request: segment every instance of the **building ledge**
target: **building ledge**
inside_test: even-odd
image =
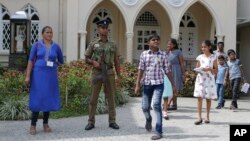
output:
[[[237,21],[237,26],[238,28],[248,26],[250,26],[250,19],[244,18],[238,18]]]

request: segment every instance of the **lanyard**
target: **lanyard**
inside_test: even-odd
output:
[[[45,61],[48,61],[49,59],[50,54],[51,56],[51,48],[53,47],[48,47],[50,48],[46,48],[45,59]]]

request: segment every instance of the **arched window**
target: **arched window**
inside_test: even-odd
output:
[[[191,13],[187,12],[183,15],[181,22],[180,23],[180,27],[196,27],[195,22],[195,20]]]
[[[197,33],[197,26],[196,21],[192,14],[190,12],[186,12],[183,16],[180,22],[179,42],[179,47],[182,52],[184,57],[187,59],[193,59],[198,55],[197,42],[198,38]]]
[[[32,44],[37,41],[38,41],[39,37],[39,30],[40,26],[39,28],[40,23],[39,20],[39,16],[38,12],[32,5],[28,3],[28,4],[23,7],[22,10],[23,11],[25,11],[28,16],[29,18],[30,16],[31,22],[31,44]]]
[[[145,11],[145,12],[141,14],[141,16],[137,19],[136,24],[136,26],[159,26],[158,21],[154,15],[149,11]]]
[[[148,44],[148,40],[147,40],[149,35],[155,33],[157,33],[159,36],[160,28],[159,23],[157,19],[154,15],[153,13],[148,10],[142,12],[138,18],[137,19],[135,25],[135,46],[134,50],[133,55],[134,62],[137,62],[139,59],[140,55],[144,50],[148,50],[149,48]]]
[[[107,21],[108,19],[110,23],[109,28],[109,32],[108,36],[109,35],[108,39],[111,40],[112,38],[112,24],[113,22],[112,17],[110,13],[107,9],[103,8],[101,8],[97,10],[94,14],[92,22],[92,25],[94,25],[93,28],[93,33],[94,33],[91,37],[92,40],[99,37],[99,35],[97,29],[96,22],[106,19]]]
[[[0,14],[0,52],[4,52],[8,53],[10,48],[10,13],[5,6],[4,6],[0,4],[0,11],[1,9]]]

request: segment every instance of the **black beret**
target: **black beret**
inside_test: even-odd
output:
[[[97,26],[108,27],[109,23],[109,21],[107,20],[102,20],[97,22],[96,21]]]

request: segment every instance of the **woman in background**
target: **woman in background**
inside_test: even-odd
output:
[[[173,79],[176,87],[176,93],[174,93],[172,99],[171,98],[169,104],[168,101],[169,100],[164,100],[164,105],[166,106],[167,104],[171,106],[167,109],[170,110],[177,110],[177,96],[179,92],[183,89],[183,81],[185,80],[185,76],[184,61],[182,52],[178,49],[177,39],[170,39],[167,44],[168,56],[168,60],[171,66],[172,70]]]

